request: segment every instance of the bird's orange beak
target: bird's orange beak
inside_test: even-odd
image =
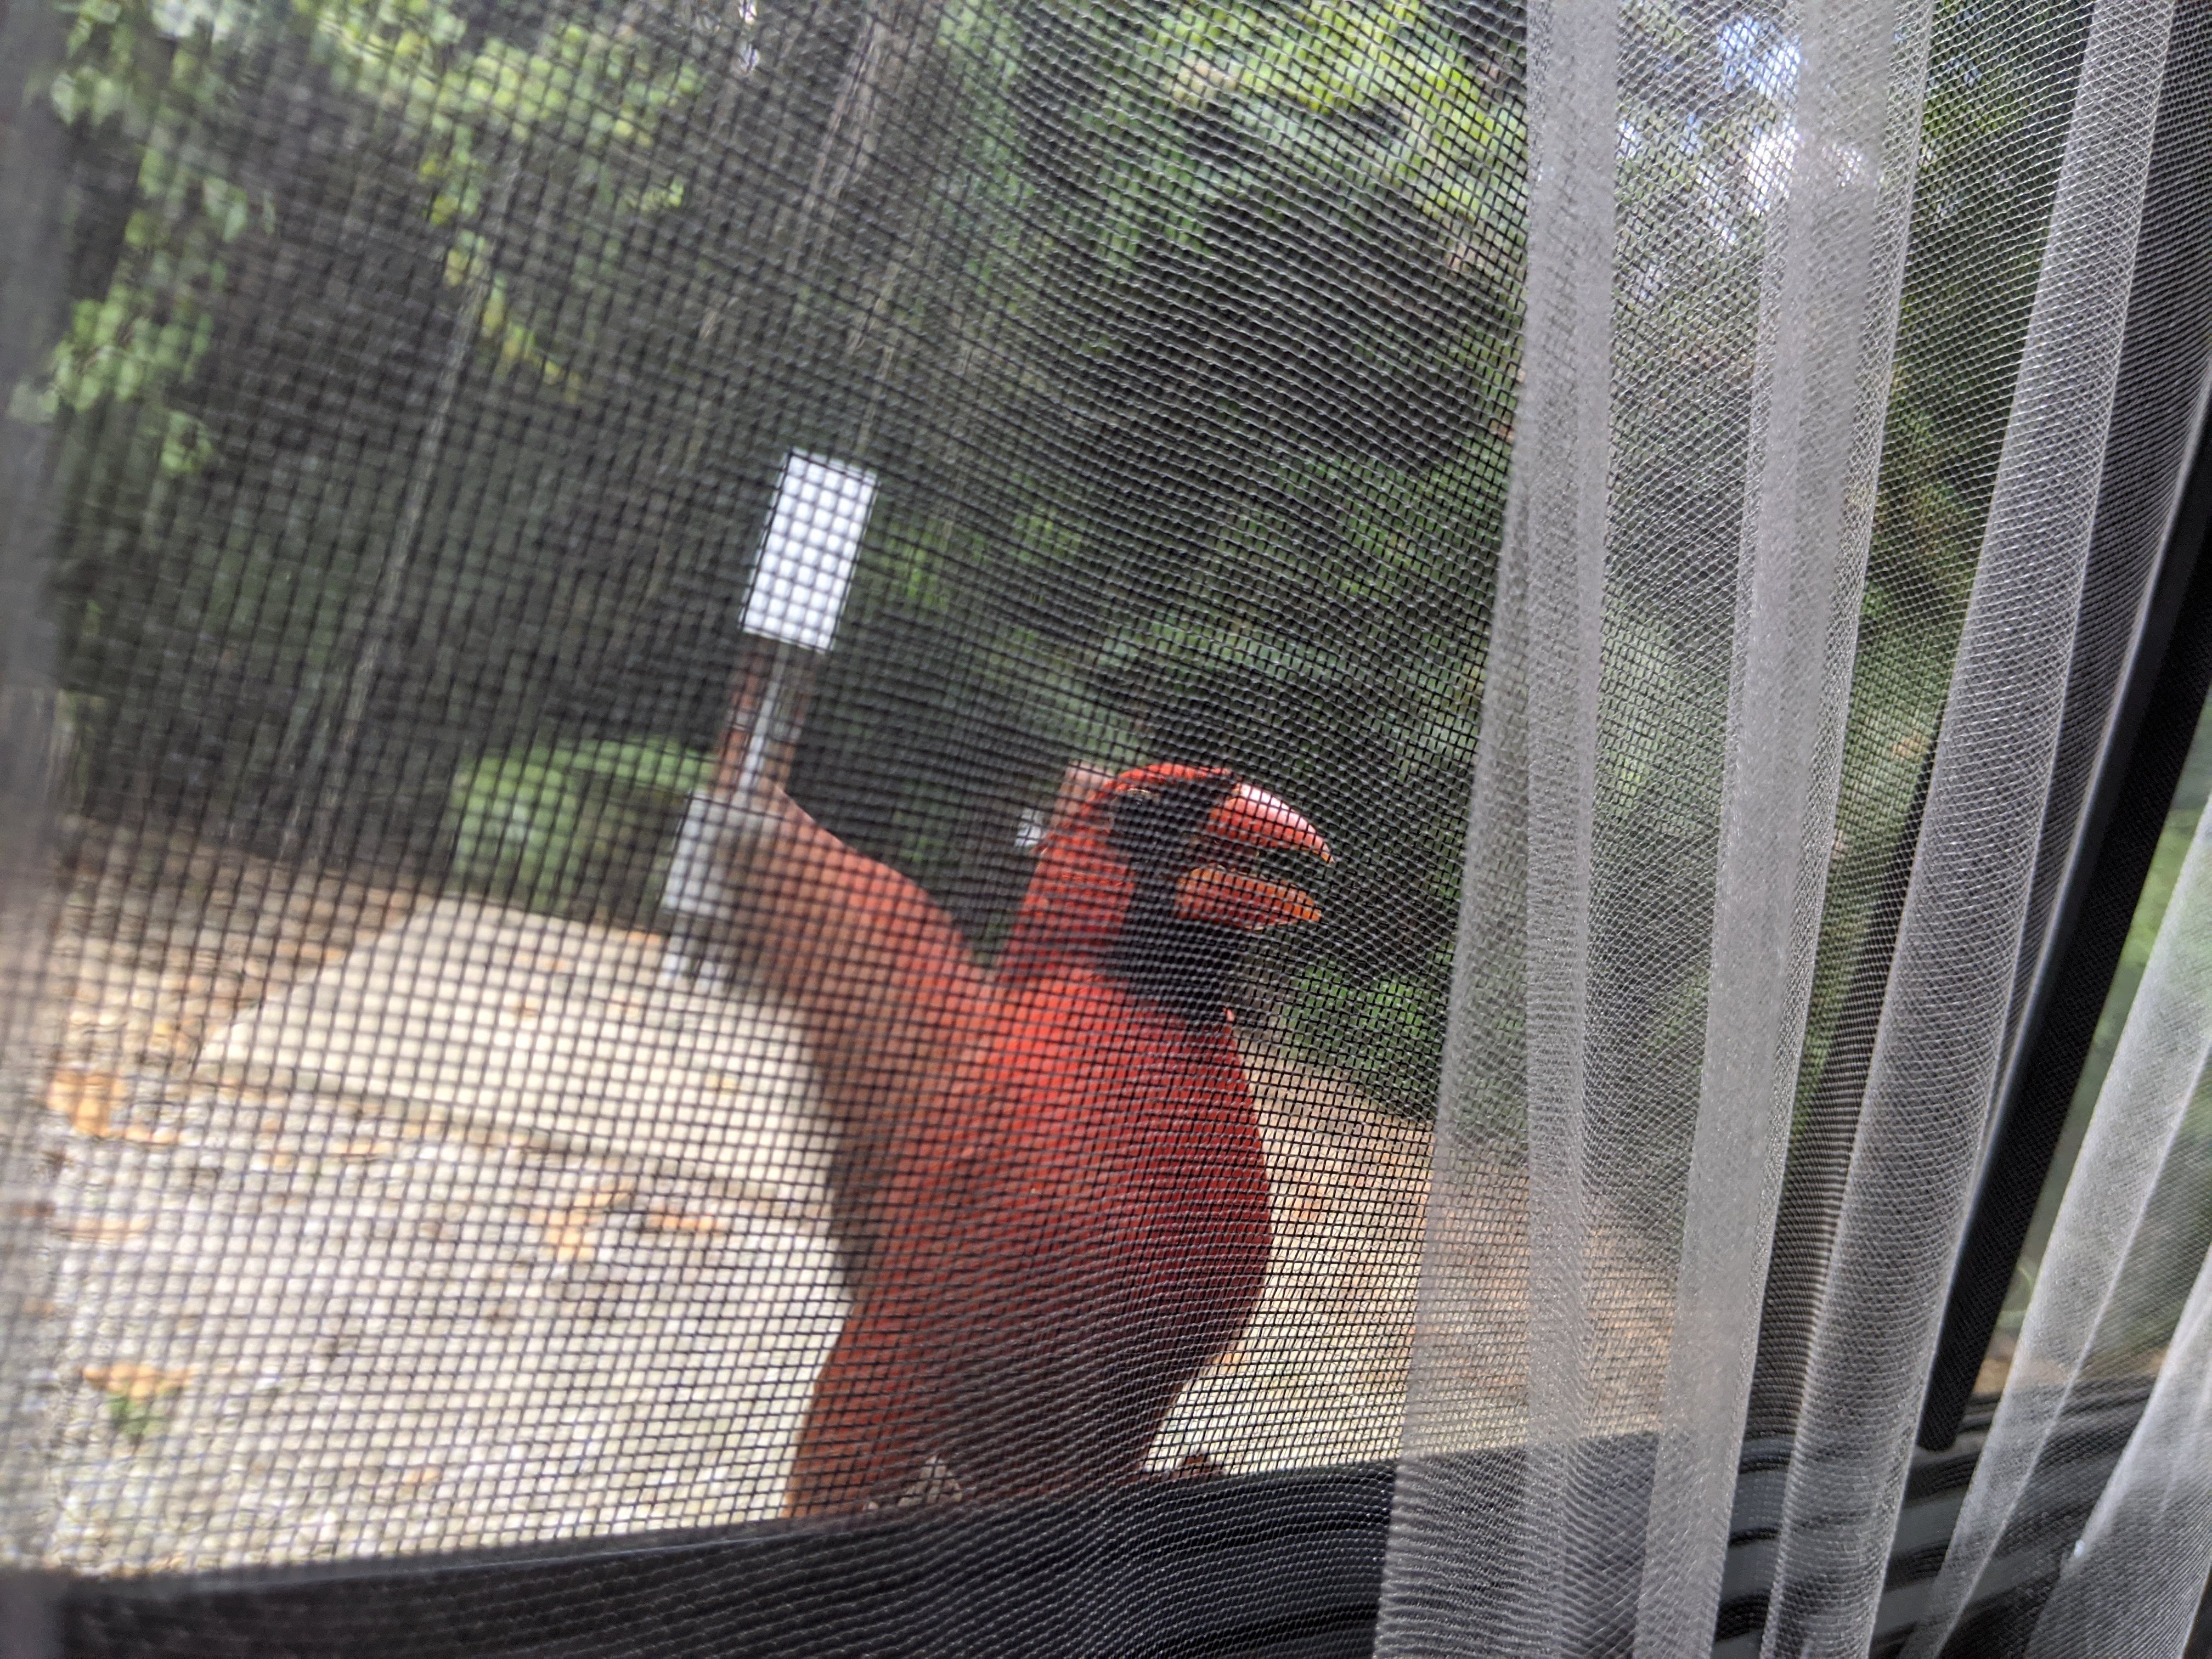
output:
[[[1297,850],[1310,853],[1328,864],[1333,856],[1327,842],[1311,823],[1280,799],[1247,782],[1242,782],[1213,809],[1200,832],[1201,838],[1226,848],[1241,849],[1254,853],[1279,850]]]
[[[1277,797],[1250,784],[1240,783],[1211,813],[1198,834],[1202,860],[1177,882],[1175,908],[1180,917],[1249,932],[1318,920],[1322,912],[1309,896],[1296,886],[1262,877],[1244,866],[1261,853],[1283,850],[1305,851],[1328,863],[1332,856],[1326,841],[1305,818]]]
[[[1177,882],[1175,909],[1179,916],[1244,931],[1260,931],[1273,927],[1317,920],[1322,913],[1309,896],[1297,887],[1219,865],[1204,865],[1188,872]]]

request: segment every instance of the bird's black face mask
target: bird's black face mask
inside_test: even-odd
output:
[[[1133,872],[1134,891],[1122,929],[1109,957],[1109,968],[1128,984],[1133,995],[1176,1012],[1194,1029],[1220,1024],[1243,954],[1245,936],[1237,929],[1180,915],[1176,904],[1176,883],[1197,861],[1194,846],[1200,826],[1237,786],[1236,775],[1225,769],[1130,792],[1113,803],[1107,840]]]

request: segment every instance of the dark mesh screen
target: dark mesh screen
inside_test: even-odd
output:
[[[1372,1459],[1395,1449],[1513,394],[1522,153],[1514,17],[1478,7],[1393,14],[921,3],[527,7],[129,3],[64,12],[56,82],[67,262],[59,346],[15,395],[50,468],[64,898],[50,957],[49,1211],[50,1559],[91,1570],[215,1567],[730,1522],[778,1516],[810,1390],[869,1271],[880,1316],[951,1336],[854,1335],[843,1399],[914,1403],[911,1452],[809,1486],[812,1510]],[[1126,854],[1144,868],[1128,939],[1069,935],[1056,919]],[[1046,1217],[1013,1186],[939,1202],[946,1158],[1082,1188]],[[1328,843],[1327,866],[1258,815],[1200,834],[1239,779],[1285,803]],[[1150,763],[1182,763],[1172,785],[1066,823],[1098,781]],[[1077,1073],[1020,1047],[1039,1030],[1108,1034]],[[1064,852],[1029,947],[1015,918],[1044,842]],[[1260,880],[1303,882],[1321,917],[1299,921]],[[958,1383],[1029,1425],[994,1438]],[[1106,1107],[1156,1117],[1099,1139]]]
[[[1,0],[0,1049],[7,1565],[70,1572],[67,1652],[383,1650],[1000,1652],[1324,1651],[1700,1654],[1715,1620],[1734,1652],[1862,1651],[1917,1616],[1884,1589],[1937,1577],[1947,1511],[1979,1447],[1911,1474],[1909,1444],[1992,1120],[2033,1038],[2179,510],[2210,362],[2203,12],[2136,0],[2025,6],[1376,0]],[[2069,1312],[2026,1313],[2006,1340],[2094,1385],[2035,1430],[1976,1407],[2004,1459],[2096,1464],[2049,1504],[1979,1485],[1988,1549],[1942,1570],[1947,1620],[2122,1526],[2097,1504],[2188,1465],[2128,1441],[2148,1397],[2159,1446],[2212,1445],[2185,1393],[2212,1355],[2212,1283],[2177,1312],[2201,1238],[2150,1240],[2158,1320],[2116,1377],[2066,1359]],[[2143,1000],[2201,1036],[2176,945]],[[2102,1307],[2086,1221],[2048,1248]],[[2086,1158],[2117,1211],[2132,1164]]]

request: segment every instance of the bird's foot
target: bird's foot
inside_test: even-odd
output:
[[[1173,1469],[1163,1471],[1151,1470],[1141,1472],[1137,1478],[1140,1484],[1153,1485],[1177,1484],[1221,1478],[1228,1472],[1209,1455],[1200,1452],[1188,1453]]]
[[[959,1501],[965,1494],[945,1459],[933,1455],[925,1460],[919,1470],[896,1490],[870,1500],[863,1506],[865,1512],[890,1508],[917,1507]]]

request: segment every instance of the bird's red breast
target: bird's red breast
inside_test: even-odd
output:
[[[1314,914],[1310,900],[1246,868],[1259,853],[1289,845],[1328,856],[1322,838],[1285,805],[1222,771],[1161,766],[1124,775],[1099,792],[1048,839],[997,978],[997,999],[967,1105],[908,1139],[884,1209],[891,1225],[868,1282],[817,1386],[794,1470],[789,1508],[798,1515],[900,1500],[933,1461],[966,1497],[1050,1492],[1135,1478],[1178,1391],[1237,1339],[1255,1307],[1269,1258],[1267,1181],[1258,1125],[1221,998],[1238,935]]]

